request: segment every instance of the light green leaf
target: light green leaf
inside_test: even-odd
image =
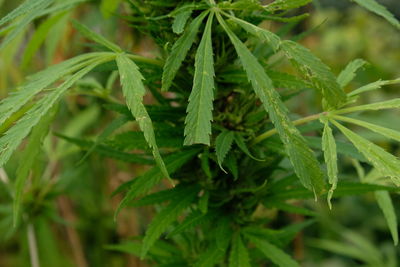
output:
[[[398,229],[397,218],[393,205],[389,192],[385,191],[375,191],[375,197],[378,203],[378,204],[384,215],[392,236],[394,242],[394,246],[398,244]]]
[[[11,95],[0,102],[0,125],[13,114],[26,104],[36,95],[44,89],[63,77],[80,69],[94,62],[99,58],[111,55],[108,53],[90,53],[78,56],[48,68],[29,77],[27,82],[19,88],[19,90],[10,94]]]
[[[349,97],[361,94],[362,93],[370,91],[379,89],[383,86],[388,85],[400,83],[400,78],[392,80],[379,80],[375,82],[368,84],[357,89],[349,93],[348,94]]]
[[[247,249],[244,245],[241,237],[240,234],[236,234],[232,240],[231,247],[231,249],[229,259],[229,267],[251,267],[250,262],[250,260]]]
[[[158,213],[150,224],[146,232],[143,242],[141,253],[141,258],[143,259],[147,253],[150,248],[154,243],[161,235],[177,218],[183,210],[190,206],[190,205],[195,198],[198,192],[197,187],[195,191],[193,188],[189,188],[189,190],[185,190],[177,199],[172,200],[170,204],[160,212]]]
[[[336,122],[337,121],[332,120],[332,122],[355,146],[367,159],[383,176],[390,177],[395,184],[399,186],[400,184],[400,162],[397,158],[380,147],[376,145],[368,140],[356,134],[345,127]]]
[[[356,75],[357,70],[367,64],[367,62],[362,59],[355,59],[347,65],[345,69],[340,73],[337,79],[337,81],[342,88],[349,84],[354,78]]]
[[[217,158],[218,163],[221,169],[223,169],[222,166],[224,160],[226,156],[230,150],[234,139],[234,132],[230,131],[223,131],[217,136],[216,141],[215,147]]]
[[[340,114],[356,112],[360,111],[373,110],[391,109],[400,108],[400,98],[397,98],[389,100],[375,103],[362,105],[346,108],[331,112],[334,114]]]
[[[217,12],[217,17],[220,23],[223,27],[234,45],[243,66],[255,92],[262,102],[265,109],[268,113],[283,143],[297,175],[304,186],[310,190],[320,194],[324,189],[324,185],[323,174],[320,168],[319,164],[312,151],[308,146],[306,142],[299,132],[295,127],[288,116],[288,111],[282,102],[278,93],[274,90],[272,82],[265,72],[263,68],[256,58],[229,28]]]
[[[193,4],[191,3],[179,8],[179,9],[178,13],[174,14],[174,20],[172,26],[173,32],[177,34],[181,34],[184,30],[187,21],[191,15],[193,10]]]
[[[187,115],[185,121],[185,129],[184,134],[185,136],[184,145],[201,144],[210,145],[211,126],[214,94],[214,67],[211,34],[211,29],[214,16],[212,12],[208,18],[202,39],[196,53],[195,62],[195,71],[192,91],[189,97],[189,102],[187,108]]]
[[[384,18],[397,28],[400,29],[400,22],[396,19],[394,15],[387,10],[386,7],[383,6],[374,0],[352,0],[361,6],[374,13]]]
[[[34,11],[39,10],[53,2],[53,0],[30,0],[26,1],[20,5],[15,9],[7,14],[6,16],[1,19],[0,20],[0,26],[20,16]]]
[[[269,259],[275,264],[281,267],[299,267],[301,266],[288,255],[283,251],[277,247],[273,245],[264,239],[258,238],[252,235],[248,235],[249,240]]]
[[[188,52],[193,43],[195,39],[200,26],[203,20],[209,12],[203,12],[192,21],[184,33],[174,44],[172,48],[171,52],[166,60],[162,76],[162,91],[168,91],[176,74]]]
[[[110,57],[98,58],[94,63],[87,66],[73,75],[57,88],[52,91],[42,98],[12,127],[0,138],[0,166],[3,166],[7,162],[13,151],[17,148],[24,138],[28,135],[31,130],[49,110],[71,86],[98,65],[111,59]]]
[[[370,123],[360,120],[352,118],[335,115],[332,117],[337,120],[348,122],[368,129],[372,131],[394,140],[400,142],[400,132],[399,132],[395,130]]]
[[[143,132],[146,140],[152,150],[153,155],[158,166],[165,177],[171,180],[167,170],[159,152],[155,137],[153,125],[150,117],[149,116],[143,103],[143,98],[146,92],[145,88],[142,81],[144,79],[137,66],[133,61],[123,54],[119,54],[116,58],[121,80],[122,90],[128,106],[139,125],[140,128]]]
[[[120,53],[122,52],[122,49],[117,45],[111,42],[101,35],[93,31],[86,26],[82,24],[75,20],[71,20],[75,28],[84,36],[90,40],[91,40],[115,52]]]
[[[336,80],[336,78],[327,65],[326,65],[318,58],[311,53],[308,49],[293,41],[286,40],[281,42],[281,49],[286,55],[290,59],[295,63],[294,65],[298,68],[305,77],[309,79],[314,86],[322,95],[328,104],[329,108],[334,109],[345,103],[346,99],[346,95]]]
[[[324,157],[327,167],[329,182],[332,185],[328,193],[328,197],[327,198],[330,209],[332,209],[331,200],[333,193],[337,186],[338,178],[337,153],[335,140],[331,129],[327,120],[324,123],[324,127],[322,139],[322,148],[324,152]]]
[[[17,226],[21,208],[22,198],[24,187],[29,176],[30,169],[31,169],[36,161],[38,155],[44,138],[48,135],[49,126],[54,117],[56,109],[52,109],[49,113],[42,117],[38,124],[33,128],[29,141],[22,152],[20,163],[16,171],[15,190],[14,194],[13,213],[13,221],[14,227]]]
[[[279,48],[281,40],[280,39],[277,35],[265,29],[259,27],[243,20],[239,19],[234,16],[227,16],[231,19],[250,34],[251,34],[257,37],[261,40],[267,43],[272,47],[274,51],[277,51]]]

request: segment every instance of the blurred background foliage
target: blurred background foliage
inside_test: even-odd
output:
[[[36,235],[41,266],[146,266],[134,256],[135,249],[130,247],[119,247],[128,254],[112,250],[106,245],[115,244],[142,234],[154,211],[150,208],[125,209],[114,223],[113,213],[120,199],[110,195],[122,182],[143,172],[146,167],[103,158],[94,152],[85,162],[77,164],[84,154],[78,147],[55,138],[46,138],[42,165],[36,166],[38,175],[44,170],[45,177],[27,193],[28,197],[23,206],[34,211]],[[344,0],[316,0],[302,12],[310,12],[309,17],[288,29],[288,36],[304,31],[308,32],[300,42],[308,47],[338,74],[354,58],[362,58],[370,63],[348,87],[354,88],[381,79],[389,80],[400,77],[400,32],[382,19]],[[329,210],[325,202],[308,201],[305,205],[317,211],[316,222],[298,235],[292,245],[295,257],[303,262],[302,266],[374,266],[399,266],[400,250],[394,246],[384,218],[372,192],[361,196],[343,197],[334,201],[333,210]],[[26,75],[86,51],[89,47],[82,38],[72,27],[69,19],[74,18],[124,47],[143,55],[154,57],[157,53],[154,43],[132,31],[124,17],[129,9],[122,3],[117,10],[109,12],[103,1],[92,1],[77,8],[37,20],[0,53],[0,97],[4,97],[10,90],[20,83]],[[87,87],[101,90],[107,87],[107,77],[88,77],[73,89],[80,94],[69,94],[59,108],[59,115],[52,131],[73,137],[92,137],[107,124],[111,115],[102,113],[101,105],[108,101],[82,94]],[[14,179],[18,153],[0,173],[0,260],[0,266],[30,266],[27,228],[13,228],[10,213],[12,209],[12,198],[6,181]],[[360,162],[348,161],[340,166],[341,172],[340,180],[359,178],[371,177],[380,182],[369,167]],[[399,111],[390,111],[364,115],[382,125],[400,130]],[[399,87],[388,85],[381,90],[362,95],[366,102],[374,102],[399,96]],[[291,108],[301,114],[313,113],[311,98],[304,94],[301,100],[290,101]],[[39,30],[47,31],[46,38],[39,40],[42,45],[31,54],[27,54],[26,46]],[[376,135],[364,132],[370,138],[400,157],[400,147]],[[288,221],[300,222],[305,219],[298,215],[282,214],[271,211],[278,223]],[[0,0],[0,18],[15,7],[22,1]],[[393,13],[400,17],[400,2],[396,0],[381,0]],[[396,213],[400,215],[399,196],[392,193]]]

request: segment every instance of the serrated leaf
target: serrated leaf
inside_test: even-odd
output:
[[[193,190],[191,187],[190,190],[187,190],[177,199],[172,200],[170,204],[154,217],[147,230],[144,238],[141,253],[142,260],[150,248],[154,243],[161,235],[177,218],[183,210],[190,206],[190,205],[195,198],[198,190]]]
[[[133,202],[132,206],[138,207],[142,206],[153,205],[168,201],[172,201],[173,200],[181,197],[183,192],[184,195],[188,190],[189,186],[181,184],[173,188],[164,190],[145,196],[142,198]]]
[[[240,149],[248,156],[253,159],[257,161],[265,161],[257,158],[252,155],[247,146],[244,140],[243,136],[238,133],[235,133],[234,138],[235,142]]]
[[[120,53],[116,58],[121,80],[122,90],[128,106],[139,125],[149,146],[152,150],[153,155],[157,164],[164,176],[170,180],[171,179],[159,152],[155,137],[153,125],[150,117],[149,116],[143,103],[143,98],[146,92],[142,81],[144,79],[136,64],[126,56]]]
[[[379,80],[375,82],[365,85],[349,93],[348,94],[349,97],[355,96],[360,94],[366,92],[379,89],[383,86],[388,85],[400,83],[400,78],[392,80]]]
[[[192,91],[189,97],[189,102],[187,108],[187,115],[185,121],[185,129],[184,134],[185,136],[184,145],[201,144],[210,145],[211,126],[214,94],[214,68],[211,33],[211,29],[214,16],[212,12],[208,18],[202,39],[196,53],[195,62],[195,71]]]
[[[394,99],[380,102],[369,104],[362,105],[346,108],[331,112],[334,114],[340,114],[356,112],[360,111],[373,110],[391,109],[400,108],[400,98],[396,98]]]
[[[247,249],[244,245],[241,237],[240,234],[236,234],[232,240],[231,245],[231,247],[229,259],[229,267],[251,267],[250,262],[250,260]]]
[[[275,264],[281,267],[300,267],[300,265],[295,261],[287,254],[284,251],[265,240],[251,235],[252,236],[248,235],[250,236],[247,236],[252,243],[269,259]]]
[[[243,67],[252,85],[255,92],[262,102],[265,109],[268,113],[285,147],[285,149],[291,161],[295,171],[303,185],[310,190],[320,194],[324,189],[324,184],[323,175],[318,162],[313,153],[306,143],[304,139],[295,127],[288,116],[288,111],[282,102],[278,93],[273,87],[272,82],[265,72],[263,68],[255,57],[229,28],[221,17],[217,13],[217,18],[225,30],[234,45]]]
[[[238,164],[236,156],[232,153],[229,153],[226,157],[224,164],[231,173],[233,176],[236,181],[239,177],[239,173]]]
[[[215,147],[217,158],[218,163],[221,169],[223,169],[222,165],[224,160],[226,156],[230,150],[234,139],[234,132],[230,131],[223,131],[217,136],[215,144]]]
[[[75,20],[71,20],[75,28],[84,36],[90,40],[91,40],[117,53],[121,53],[122,49],[117,45],[111,42],[101,35],[93,31],[86,26],[82,24]]]
[[[337,120],[343,121],[357,125],[358,125],[365,128],[377,133],[386,137],[394,140],[400,142],[400,132],[395,130],[370,123],[360,120],[352,118],[335,115],[332,117]]]
[[[394,245],[398,244],[398,230],[397,218],[393,204],[390,195],[387,191],[376,191],[375,193],[375,197],[378,203],[378,204],[384,215],[389,228],[393,239]]]
[[[172,26],[173,32],[177,34],[181,34],[184,30],[185,24],[186,26],[187,21],[191,15],[193,10],[193,4],[188,4],[186,5],[181,7],[179,12],[174,15],[174,20]]]
[[[102,57],[109,55],[108,53],[89,53],[87,54],[81,55],[65,61],[56,65],[50,67],[27,78],[28,81],[20,87],[18,91],[12,93],[6,98],[0,102],[0,125],[14,113],[17,111],[32,99],[36,95],[44,89],[63,77],[93,63]]]
[[[331,185],[327,198],[330,209],[332,209],[331,200],[333,193],[337,186],[338,179],[337,174],[338,176],[337,155],[336,144],[335,139],[333,135],[332,130],[329,125],[329,123],[326,119],[324,122],[324,127],[322,139],[322,149],[324,152],[324,156],[325,162],[327,166],[327,170],[329,182]]]
[[[74,74],[57,88],[52,91],[38,101],[23,117],[0,138],[0,166],[3,166],[8,160],[11,155],[17,148],[24,138],[28,135],[31,130],[49,110],[72,85],[88,73],[98,65],[109,60],[110,60],[109,56],[98,59],[93,63]]]
[[[198,210],[195,210],[186,217],[176,228],[167,235],[168,238],[181,233],[191,228],[196,227],[196,226],[211,220],[216,217],[216,213],[212,212],[205,214]]]
[[[203,252],[203,253],[199,255],[198,259],[194,265],[192,266],[197,267],[213,267],[223,258],[225,251],[222,251],[217,248],[215,244],[213,244],[207,247],[209,248]]]
[[[18,224],[18,220],[20,215],[21,206],[24,187],[29,176],[30,169],[32,168],[40,151],[40,148],[44,139],[48,133],[50,123],[54,119],[55,111],[54,109],[49,112],[46,116],[42,117],[38,124],[34,127],[28,143],[22,152],[20,163],[16,171],[15,189],[14,193],[13,214],[13,221],[14,227]]]
[[[396,19],[394,15],[387,10],[386,7],[383,6],[374,0],[351,0],[370,11],[384,18],[393,25],[397,28],[400,29],[400,22]]]
[[[183,34],[174,44],[172,48],[171,52],[166,60],[162,76],[162,91],[168,91],[176,74],[180,67],[195,39],[200,26],[203,20],[209,12],[203,12],[192,21],[186,30]]]
[[[288,40],[286,40],[281,42],[281,49],[289,59],[296,63],[294,64],[302,73],[314,86],[322,95],[330,108],[334,109],[345,103],[346,99],[346,95],[336,80],[336,78],[327,65],[324,64],[320,59],[315,56],[306,48],[295,42]]]
[[[346,66],[346,67],[339,75],[337,79],[337,81],[342,88],[349,84],[354,78],[356,75],[357,70],[364,66],[364,65],[368,63],[362,59],[356,59],[352,61]]]
[[[15,9],[7,14],[7,15],[0,19],[0,26],[20,16],[36,10],[36,9],[41,8],[44,4],[48,5],[54,1],[52,0],[28,0],[21,4]]]
[[[250,34],[254,35],[255,36],[261,40],[267,43],[272,47],[275,52],[279,49],[280,43],[281,42],[279,36],[265,29],[259,27],[243,20],[239,19],[234,16],[229,16],[230,20],[231,19]]]
[[[148,171],[143,175],[134,179],[133,182],[129,182],[120,186],[115,192],[119,192],[125,188],[129,188],[127,193],[119,205],[115,213],[116,217],[119,211],[123,208],[133,199],[138,196],[146,193],[159,182],[163,177],[163,175],[158,167],[154,167]],[[181,167],[199,153],[200,149],[192,149],[190,150],[184,150],[173,154],[166,157],[165,160],[166,166],[169,173],[173,173]]]
[[[387,152],[382,148],[378,146],[366,139],[356,134],[345,127],[336,122],[337,121],[332,120],[332,123],[352,142],[355,146],[367,159],[383,176],[390,177],[395,184],[399,186],[400,184],[400,161],[396,157],[391,154]]]

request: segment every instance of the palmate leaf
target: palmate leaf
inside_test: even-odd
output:
[[[231,40],[241,61],[243,67],[252,85],[255,92],[262,102],[265,109],[268,113],[285,147],[287,153],[291,161],[295,171],[303,185],[307,188],[317,193],[321,193],[324,189],[324,182],[323,175],[318,162],[313,153],[306,143],[304,139],[288,117],[288,111],[282,102],[278,93],[273,87],[272,82],[265,72],[262,66],[254,56],[225,23],[217,12],[217,17],[220,23],[223,27]]]
[[[229,267],[250,267],[250,260],[249,255],[247,249],[243,243],[242,239],[240,235],[241,234],[235,234],[233,238],[231,244],[231,249],[229,259]]]
[[[335,75],[331,71],[328,66],[323,63],[320,59],[315,56],[306,48],[295,42],[288,40],[286,40],[281,42],[281,49],[290,60],[295,63],[294,66],[298,68],[311,82],[314,86],[322,95],[328,104],[329,108],[334,109],[345,103],[346,99],[346,95],[336,80]]]
[[[380,147],[376,145],[368,140],[356,134],[350,130],[333,120],[331,120],[334,125],[343,133],[368,160],[383,176],[390,177],[395,184],[399,186],[400,184],[400,162],[397,158]]]
[[[322,139],[322,148],[324,152],[324,157],[327,167],[328,177],[331,187],[328,193],[328,197],[327,198],[329,207],[332,209],[331,200],[333,193],[337,186],[338,179],[337,174],[338,176],[337,155],[336,144],[335,139],[332,133],[332,129],[330,128],[328,120],[324,120],[324,127]]]
[[[337,78],[337,81],[342,88],[349,84],[354,78],[356,75],[357,70],[364,66],[364,65],[368,63],[362,59],[355,59],[347,65],[345,69],[341,72]]]
[[[157,164],[164,176],[170,179],[168,172],[162,159],[157,146],[152,122],[143,103],[143,98],[146,92],[142,80],[144,79],[137,66],[133,61],[123,54],[119,54],[116,58],[121,80],[122,89],[127,105],[138,123],[140,128],[143,132],[146,140],[152,150],[153,155]]]
[[[203,20],[209,12],[203,12],[191,22],[186,30],[180,38],[175,42],[173,46],[170,54],[166,60],[162,76],[162,91],[167,91],[170,87],[175,76],[195,39],[200,26]]]
[[[27,78],[28,81],[20,87],[18,91],[12,93],[6,98],[0,102],[0,125],[13,114],[32,99],[36,95],[44,89],[63,77],[80,69],[98,60],[98,58],[109,56],[110,53],[102,53],[90,53],[78,56],[48,68],[33,75]]]
[[[217,136],[216,141],[215,147],[217,158],[218,163],[221,169],[223,169],[222,164],[227,154],[231,148],[232,144],[234,140],[234,132],[230,131],[223,131]]]
[[[190,187],[183,192],[179,197],[171,201],[171,203],[159,213],[158,213],[150,224],[146,232],[145,236],[143,240],[143,244],[141,252],[141,258],[143,259],[147,253],[150,248],[154,243],[161,235],[177,218],[183,210],[190,206],[193,200],[195,199],[198,192],[198,187]]]
[[[98,58],[95,62],[87,66],[73,75],[62,84],[37,102],[23,117],[0,138],[0,166],[3,166],[7,162],[13,151],[17,148],[24,138],[28,135],[31,130],[49,110],[60,98],[75,82],[83,77],[98,65],[113,59],[109,56]]]
[[[385,191],[376,191],[375,193],[375,197],[378,203],[378,204],[384,215],[386,220],[393,239],[394,245],[398,245],[398,230],[397,217],[389,192]]]
[[[211,126],[214,94],[214,69],[212,45],[211,34],[211,28],[214,15],[212,12],[208,18],[202,39],[196,53],[195,62],[195,69],[193,87],[189,98],[189,102],[187,108],[187,115],[185,121],[185,129],[184,134],[185,136],[184,145],[201,144],[210,145]]]
[[[376,1],[374,0],[351,0],[370,11],[384,18],[397,28],[400,29],[400,22],[396,19],[394,15],[387,10],[386,7],[383,6]]]
[[[258,238],[252,235],[249,235],[245,237],[247,237],[263,254],[275,264],[281,267],[300,267],[300,265],[295,261],[292,258],[279,248],[273,245],[264,239]]]
[[[204,223],[211,220],[216,217],[216,213],[214,212],[210,212],[206,214],[198,210],[195,210],[186,217],[176,228],[167,235],[168,238],[181,233],[200,224]]]

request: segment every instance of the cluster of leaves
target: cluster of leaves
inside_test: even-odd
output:
[[[94,92],[107,102],[104,108],[119,114],[93,141],[57,134],[60,138],[77,145],[86,151],[84,159],[92,152],[123,161],[154,166],[142,175],[121,185],[114,194],[125,193],[116,214],[124,207],[158,206],[166,202],[149,225],[142,241],[109,246],[110,249],[127,251],[163,266],[212,266],[225,263],[231,266],[258,266],[268,260],[279,266],[300,266],[285,250],[298,232],[312,223],[313,219],[275,229],[270,228],[268,216],[260,214],[260,209],[272,209],[314,217],[315,211],[290,204],[292,200],[326,197],[330,206],[332,198],[373,191],[387,221],[395,244],[398,242],[397,222],[389,192],[398,190],[391,185],[400,185],[400,161],[393,155],[346,127],[345,123],[363,127],[396,141],[400,141],[400,132],[345,115],[369,111],[400,108],[400,98],[370,104],[354,105],[360,94],[400,81],[377,81],[347,93],[346,88],[366,62],[360,59],[354,60],[336,77],[324,63],[296,41],[283,39],[281,35],[258,26],[264,20],[298,23],[307,15],[287,17],[289,11],[309,4],[310,0],[278,0],[266,6],[255,0],[221,1],[150,1],[143,5],[142,1],[130,0],[129,4],[132,14],[127,18],[135,29],[152,38],[162,48],[161,59],[152,59],[129,53],[77,21],[73,25],[84,37],[96,43],[101,51],[82,54],[32,75],[14,92],[0,102],[0,167],[4,166],[26,137],[30,137],[23,150],[12,188],[14,226],[18,226],[22,214],[31,217],[24,195],[29,177],[62,97],[90,72],[108,71],[111,85],[118,74],[125,104],[115,101],[108,89]],[[0,20],[2,40],[0,50],[5,47],[34,19],[67,10],[84,1],[68,1],[62,4],[49,0],[29,0]],[[371,164],[379,178],[384,177],[391,180],[363,179],[359,182],[338,182],[338,153]],[[294,121],[284,102],[306,90],[313,90],[321,102],[321,112]],[[57,15],[47,19],[49,26],[35,33],[24,57],[28,63],[43,41]],[[397,28],[400,24],[386,9],[372,0],[355,2],[385,18]],[[271,62],[272,57],[287,59],[300,75],[296,76],[276,70]],[[322,137],[306,138],[296,126],[312,121]],[[172,187],[148,194],[164,178],[169,178]],[[132,120],[140,131],[114,132]],[[145,105],[146,86],[158,104]],[[336,141],[333,133],[337,128],[351,143]],[[322,152],[327,171],[322,168],[316,152]],[[117,1],[104,1],[102,6],[116,8]],[[159,238],[166,232],[165,241]]]

